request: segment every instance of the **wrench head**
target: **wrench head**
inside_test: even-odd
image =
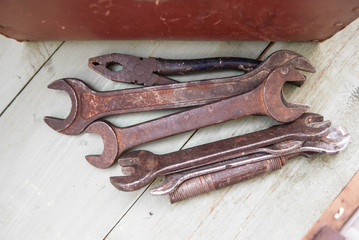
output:
[[[79,103],[77,95],[74,89],[73,88],[66,79],[60,79],[55,81],[48,85],[49,90],[50,89],[59,90],[65,91],[69,95],[71,99],[72,105],[70,112],[67,118],[66,119],[62,119],[46,116],[44,119],[48,126],[57,131],[62,133],[67,134],[67,133],[66,129],[72,124],[76,117],[78,112],[78,105]]]
[[[67,78],[65,79],[60,79],[55,81],[48,86],[48,88],[56,90],[61,90],[66,92],[70,96],[72,104],[71,110],[68,116],[65,119],[61,119],[47,116],[43,119],[49,126],[55,130],[64,134],[70,135],[74,135],[79,134],[83,131],[90,122],[94,121],[91,117],[85,116],[84,117],[83,106],[84,108],[81,97],[85,93],[93,93],[93,90],[80,80],[78,79]]]
[[[329,134],[331,123],[329,120],[323,121],[323,116],[319,114],[313,113],[303,113],[299,118],[292,122],[278,126],[275,126],[277,132],[283,132],[283,134],[287,134],[290,132],[289,136],[292,136],[288,139],[294,139],[302,141],[317,141]]]
[[[258,67],[262,65],[267,65],[269,69],[270,68],[278,67],[286,65],[286,66],[294,68],[298,70],[300,70],[313,73],[317,71],[315,69],[314,67],[309,61],[301,55],[295,52],[288,50],[280,50],[275,52],[268,56],[266,60],[260,65]]]
[[[88,66],[93,70],[107,78],[111,80],[116,81],[132,83],[139,84],[143,84],[146,86],[152,86],[158,80],[158,75],[153,72],[156,71],[157,61],[155,58],[145,58],[124,54],[113,53],[109,54],[90,58],[88,62]]]
[[[92,165],[98,168],[104,169],[110,167],[118,156],[118,146],[117,137],[115,132],[112,128],[111,125],[104,121],[95,121],[86,128],[85,131],[87,133],[94,133],[98,134],[102,137],[104,144],[104,152],[100,155],[88,155],[84,158]]]
[[[269,56],[268,56],[266,60],[260,65],[256,69],[266,68],[267,69],[273,69],[277,67],[284,66],[291,67],[295,69],[313,73],[316,71],[313,65],[305,58],[299,54],[292,51],[286,50],[280,50],[273,53]],[[292,84],[297,86],[300,87],[303,83],[303,81],[293,81]]]
[[[157,176],[156,172],[158,168],[158,162],[155,155],[148,151],[142,150],[128,153],[122,157],[118,161],[122,168],[122,172],[128,176],[118,176],[110,178],[112,185],[121,191],[134,191],[146,186],[152,182]]]
[[[305,76],[293,68],[292,67],[282,66],[272,71],[267,78],[262,86],[262,91],[264,103],[267,112],[264,114],[267,114],[277,121],[285,123],[286,122],[290,122],[296,119],[302,115],[309,107],[309,106],[287,102],[284,97],[282,89],[284,82],[305,81]]]
[[[308,141],[303,145],[303,149],[305,149],[305,152],[309,154],[309,156],[314,155],[312,154],[316,153],[336,154],[343,150],[347,147],[351,140],[351,136],[348,132],[344,127],[338,126],[340,127],[334,127],[330,128],[328,134],[324,137],[318,141]]]

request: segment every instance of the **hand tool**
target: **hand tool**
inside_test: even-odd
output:
[[[231,160],[224,160],[219,162],[211,163],[206,165],[184,170],[177,171],[166,175],[164,181],[156,187],[151,189],[150,193],[155,196],[168,194],[174,191],[181,184],[189,179],[212,173],[222,171],[231,168],[233,168],[262,161],[270,160],[276,156],[285,155],[289,152],[301,147],[304,141],[292,140],[287,140],[285,141],[268,146],[255,149],[251,151],[245,152],[239,157],[229,158]],[[120,157],[119,162],[123,159]]]
[[[222,122],[250,115],[264,115],[269,116],[279,122],[289,122],[294,120],[304,113],[308,106],[297,104],[289,103],[283,98],[282,88],[283,84],[288,81],[304,81],[305,77],[295,69],[287,67],[281,67],[272,71],[264,81],[255,89],[245,94],[233,97],[188,110],[166,116],[150,121],[124,128],[115,127],[108,122],[98,121],[91,124],[85,131],[88,133],[96,133],[103,137],[104,145],[104,151],[102,155],[96,155],[86,156],[87,161],[94,166],[101,168],[106,168],[112,165],[119,155],[125,150],[140,144],[173,135]]]
[[[119,54],[110,54],[89,59],[89,67],[104,76],[114,81],[143,84],[146,86],[171,84],[179,82],[161,75],[185,74],[186,73],[214,69],[227,69],[232,68],[250,71],[254,69],[258,65],[263,67],[263,63],[257,60],[238,58],[221,58],[186,60],[170,60],[151,58],[147,58],[145,59],[129,55]],[[272,54],[272,55],[276,55],[276,62],[275,66],[279,66],[291,60],[300,62],[305,71],[315,72],[314,68],[307,60],[297,53],[287,50],[282,50]],[[118,64],[122,66],[122,70],[118,71],[109,70],[113,64]],[[271,67],[270,71],[274,69]]]
[[[195,72],[225,69],[234,69],[246,71],[251,71],[261,63],[261,61],[247,58],[225,57],[199,59],[183,60],[181,59],[173,60],[149,57],[150,58],[145,58],[124,54],[114,53],[95,57],[89,59],[88,64],[89,67],[98,73],[114,81],[142,84],[146,86],[159,85],[178,83],[178,81],[162,76],[163,75],[177,75]],[[119,65],[123,68],[117,71],[113,67]]]
[[[261,154],[249,154],[242,157],[232,159],[196,168],[173,173],[165,176],[165,179],[163,183],[150,190],[151,195],[163,195],[171,193],[180,185],[184,182],[189,179],[208,174],[225,170],[231,168],[233,168],[262,161],[270,160],[279,156],[294,156],[296,154],[300,154],[309,157],[316,153],[336,154],[346,148],[351,138],[350,134],[342,127],[338,127],[334,128],[328,128],[327,134],[319,140],[313,141],[308,141],[288,140],[265,147],[263,151],[260,148],[253,152],[262,152]]]
[[[284,66],[289,66],[298,69],[311,72],[315,71],[313,66],[303,57],[291,51],[282,50],[276,52],[271,55],[257,68],[251,72],[240,76],[228,78],[207,80],[144,88],[140,88],[103,92],[97,92],[91,89],[79,80],[73,79],[61,79],[51,83],[48,87],[52,89],[62,90],[68,93],[71,99],[72,105],[70,113],[66,119],[61,119],[50,117],[45,117],[45,121],[51,128],[64,134],[73,135],[81,133],[90,123],[102,117],[117,114],[154,110],[194,106],[201,105],[248,92],[257,87],[263,80],[275,67]],[[300,85],[303,81],[295,82]]]
[[[112,184],[121,191],[131,191],[139,189],[147,185],[157,177],[173,173],[235,158],[250,154],[257,153],[255,151],[270,152],[268,148],[262,149],[262,147],[274,144],[283,141],[293,139],[307,141],[320,139],[329,132],[330,121],[324,121],[321,115],[310,113],[305,113],[295,121],[285,124],[272,127],[265,130],[255,132],[240,136],[202,145],[163,155],[156,155],[147,151],[136,151],[128,153],[119,159],[119,163],[122,167],[123,173],[131,176],[119,176],[110,178]]]
[[[319,153],[335,154],[345,149],[349,143],[351,138],[350,134],[342,127],[331,128],[329,134],[323,139],[316,141],[302,142],[303,146],[295,150],[284,155],[274,156],[268,153],[266,160],[261,160],[257,161],[253,158],[243,160],[251,163],[236,167],[229,166],[225,168],[227,163],[223,163],[224,166],[222,171],[215,171],[211,173],[195,177],[183,182],[173,191],[169,193],[169,198],[171,203],[177,202],[186,199],[208,192],[226,187],[279,169],[285,164],[286,160],[293,158],[297,156],[311,157]],[[211,166],[207,166],[206,172],[211,172]],[[240,165],[241,160],[239,157],[237,165]],[[182,173],[184,178],[187,173]]]

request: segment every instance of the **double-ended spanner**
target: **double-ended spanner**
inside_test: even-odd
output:
[[[205,71],[228,69],[233,69],[245,71],[251,71],[261,63],[261,61],[247,58],[225,57],[199,59],[181,60],[173,60],[148,57],[150,58],[145,58],[124,54],[113,53],[96,57],[90,58],[88,62],[89,67],[98,73],[113,81],[142,84],[146,86],[161,85],[179,83],[178,81],[164,76],[165,75],[177,75]]]
[[[289,140],[306,141],[315,141],[321,139],[329,133],[330,121],[324,121],[321,115],[310,113],[305,113],[295,121],[285,124],[276,126],[263,130],[215,142],[202,145],[163,155],[157,155],[147,151],[138,151],[130,152],[121,157],[118,162],[122,167],[122,171],[126,176],[110,177],[111,183],[118,189],[122,191],[132,191],[137,190],[149,184],[157,177],[199,167],[210,164],[240,157],[251,154],[260,153],[275,154],[274,150],[263,147]]]
[[[64,134],[73,135],[81,133],[89,124],[100,118],[112,115],[135,112],[140,112],[154,110],[179,108],[202,105],[222,99],[248,92],[259,86],[272,70],[281,66],[286,66],[309,72],[315,72],[314,68],[307,59],[296,53],[285,50],[275,52],[271,55],[254,70],[243,75],[234,77],[190,82],[151,87],[102,92],[97,92],[91,89],[80,80],[70,78],[57,80],[48,86],[51,89],[62,90],[68,93],[71,99],[72,105],[71,111],[66,119],[62,119],[51,117],[45,117],[45,121],[51,128]],[[299,86],[303,81],[295,82]]]
[[[109,123],[104,121],[97,121],[92,124],[84,131],[88,133],[97,133],[103,138],[104,144],[104,152],[100,155],[85,156],[89,163],[96,167],[103,168],[109,167],[125,150],[137,145],[162,138],[189,131],[246,116],[253,115],[265,115],[270,117],[279,122],[290,122],[296,119],[304,113],[309,107],[304,105],[290,103],[286,101],[283,95],[282,89],[284,82],[297,81],[304,81],[305,77],[295,69],[287,66],[283,66],[273,70],[259,86],[250,92],[184,111],[135,125],[124,128],[116,127]]]
[[[252,154],[237,158],[208,165],[167,175],[166,175],[163,183],[150,190],[151,195],[161,195],[170,194],[170,198],[171,202],[176,202],[180,199],[184,199],[206,192],[222,188],[281,168],[287,159],[295,157],[299,155],[307,157],[310,157],[318,153],[335,154],[345,149],[351,140],[350,134],[342,127],[329,128],[328,133],[319,140],[311,141],[305,141],[291,140],[285,141],[256,150],[263,153]]]

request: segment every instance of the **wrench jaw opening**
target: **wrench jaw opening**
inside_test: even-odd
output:
[[[294,68],[298,70],[304,71],[306,72],[315,73],[316,71],[316,70],[312,64],[305,58],[304,57],[299,55],[299,56],[287,62],[286,65]]]
[[[88,126],[85,130],[86,133],[95,133],[101,136],[103,140],[104,144],[104,152],[100,155],[88,155],[84,158],[92,165],[98,168],[104,169],[110,167],[118,157],[118,146],[117,137],[115,132],[109,124],[104,121],[96,121]]]
[[[290,103],[285,100],[282,89],[284,82],[302,82],[306,80],[305,76],[293,68],[285,66],[274,69],[269,75],[263,86],[263,90],[262,92],[267,112],[262,114],[267,114],[277,121],[284,123],[293,121],[302,115],[310,107],[308,106],[294,103]]]
[[[78,108],[79,104],[78,97],[72,86],[68,83],[66,79],[60,79],[55,81],[48,85],[49,89],[66,91],[65,92],[69,95],[71,99],[72,105],[70,112],[66,119],[62,119],[46,116],[44,119],[48,126],[57,131],[66,134],[72,134],[67,132],[67,128],[72,124],[76,117],[78,113]]]
[[[266,60],[262,63],[256,68],[260,68],[263,64],[267,69],[272,69],[276,67],[285,66],[291,67],[300,70],[313,73],[316,72],[316,71],[313,65],[305,58],[301,55],[292,51],[288,50],[280,50],[275,52],[268,56]]]
[[[138,179],[143,176],[136,174],[129,176],[122,176],[110,177],[110,181],[113,186],[117,189],[121,191],[129,192],[130,191],[135,191],[140,189],[151,183],[151,181],[148,182],[140,181]]]
[[[81,98],[82,95],[83,97],[83,93],[93,93],[95,92],[79,79],[65,78],[67,79],[61,79],[54,82],[49,85],[48,88],[56,90],[62,90],[68,93],[71,99],[72,105],[70,113],[66,119],[61,119],[47,116],[43,119],[50,127],[59,132],[68,135],[76,135],[81,133],[93,119],[91,118],[84,119],[83,102]]]
[[[124,175],[128,176],[122,176],[110,177],[110,180],[114,187],[121,191],[134,191],[144,187],[149,184],[157,177],[158,173],[158,160],[156,160],[156,155],[148,151],[143,150],[131,152],[120,158],[118,161]]]
[[[273,69],[277,67],[285,66],[290,67],[295,69],[313,73],[316,72],[316,71],[313,65],[305,58],[299,54],[292,51],[286,50],[280,50],[273,53],[269,56],[268,56],[266,60],[256,68],[260,69],[260,65],[263,68],[269,69]],[[292,84],[298,87],[302,86],[304,82],[302,81],[293,81]]]
[[[329,133],[319,141],[312,142],[310,141],[306,142],[303,146],[303,149],[310,155],[312,155],[316,153],[324,153],[332,155],[336,154],[342,151],[347,147],[351,140],[351,136],[345,128],[341,126],[337,127],[333,127],[329,129]]]

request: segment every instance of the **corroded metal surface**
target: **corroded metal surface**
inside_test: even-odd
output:
[[[150,121],[124,128],[114,127],[110,123],[102,121],[98,121],[91,124],[85,131],[89,133],[98,133],[114,146],[117,142],[117,151],[113,151],[109,154],[106,150],[107,146],[104,146],[105,152],[101,155],[94,155],[85,157],[89,163],[100,168],[106,168],[112,165],[115,160],[121,155],[123,151],[137,145],[169,136],[234,119],[250,115],[265,115],[270,117],[279,122],[290,122],[296,119],[304,113],[308,106],[298,104],[288,103],[284,98],[282,94],[282,87],[285,82],[296,81],[304,81],[306,77],[291,67],[284,66],[273,70],[263,82],[255,89],[245,94],[232,97],[188,110],[166,116]],[[113,137],[115,132],[116,138]]]
[[[144,187],[157,177],[210,164],[240,157],[251,154],[260,153],[265,153],[282,152],[283,149],[291,149],[292,146],[289,146],[271,149],[263,147],[292,139],[307,141],[314,141],[320,139],[329,132],[330,121],[323,121],[323,117],[317,114],[306,113],[293,122],[282,125],[276,126],[260,131],[228,139],[195,147],[163,155],[156,155],[147,151],[136,151],[128,153],[119,159],[119,163],[122,167],[123,172],[128,176],[111,177],[111,181],[114,186],[120,190],[125,191],[132,191]],[[164,189],[168,189],[167,180],[159,191],[163,193]]]
[[[145,58],[124,54],[113,53],[96,57],[90,58],[88,64],[89,67],[98,73],[114,81],[142,84],[146,86],[171,84],[179,82],[164,76],[165,75],[177,75],[196,72],[217,70],[224,69],[233,69],[245,71],[251,71],[260,64],[261,61],[247,58],[224,57],[200,59],[182,60],[173,60],[157,58]],[[119,70],[122,67],[121,71],[113,68],[118,65]]]
[[[322,139],[314,141],[304,141],[299,148],[291,150],[284,154],[275,155],[269,154],[262,156],[263,160],[253,161],[255,159],[260,157],[256,156],[249,156],[244,160],[240,158],[240,159],[231,160],[230,165],[227,161],[221,163],[224,167],[222,171],[210,171],[213,167],[213,165],[206,166],[208,174],[197,176],[176,185],[176,188],[169,193],[169,198],[171,203],[180,201],[208,192],[226,187],[279,169],[285,164],[286,160],[301,155],[307,157],[311,157],[316,154],[320,153],[335,154],[345,149],[351,140],[350,134],[342,127],[327,129],[330,130]],[[242,163],[249,160],[253,160],[249,163],[241,166],[232,167],[233,162],[237,162]],[[166,194],[168,192],[161,192],[158,195]],[[181,174],[186,176],[186,172]]]
[[[267,173],[277,170],[279,170],[285,161],[285,157],[277,157],[271,159],[245,165],[241,167],[233,168],[226,170],[205,175],[194,178],[188,180],[182,184],[172,192],[169,195],[170,202],[173,203],[180,201],[202,194],[219,189],[244,181],[248,180]]]
[[[276,67],[285,66],[309,72],[315,72],[314,68],[307,59],[300,55],[291,51],[285,50],[275,52],[271,55],[254,70],[243,75],[234,77],[190,82],[142,88],[138,88],[103,92],[97,92],[91,89],[81,81],[76,79],[61,79],[51,83],[48,87],[52,89],[62,90],[68,93],[71,98],[72,104],[71,112],[66,119],[61,119],[50,117],[45,117],[45,121],[49,126],[55,130],[65,134],[72,135],[81,133],[89,124],[98,119],[106,116],[125,113],[164,109],[177,108],[202,105],[233,96],[242,94],[250,91],[259,86],[272,70],[273,71]],[[300,85],[303,81],[293,81],[294,84]]]

